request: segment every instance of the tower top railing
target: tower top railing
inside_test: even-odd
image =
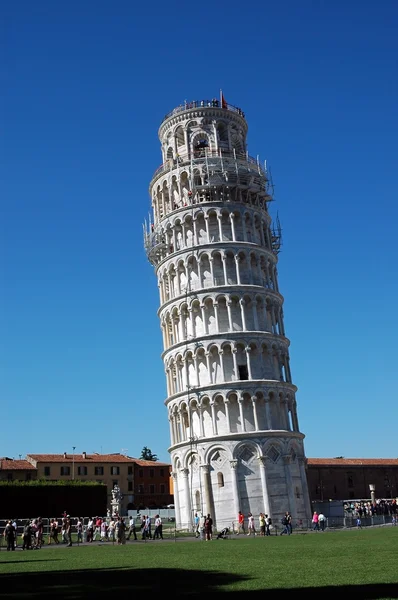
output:
[[[245,114],[240,108],[217,99],[213,99],[211,100],[196,100],[189,102],[186,101],[185,103],[180,105],[165,115],[162,122],[184,111],[193,109],[198,108],[218,108],[230,111],[239,114],[243,118],[245,118]]]

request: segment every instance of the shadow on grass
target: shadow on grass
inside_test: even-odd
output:
[[[20,564],[42,562],[49,562],[58,561],[62,559],[52,558],[49,559],[45,558],[41,558],[43,559],[37,558],[39,559],[25,560],[2,560],[1,559],[0,564]]]
[[[228,592],[241,599],[245,597],[252,598],[256,596],[264,598],[264,593],[277,600],[296,600],[298,596],[313,600],[326,596],[333,597],[337,595],[358,600],[398,599],[398,584],[382,584],[331,586],[304,588],[270,588],[255,590],[230,591],[225,586],[249,580],[246,577],[230,573],[172,569],[116,569],[39,572],[10,575],[0,574],[1,597],[14,600],[31,597],[50,597],[58,600],[95,598],[102,600],[118,594],[130,594],[129,597],[144,598],[153,593],[163,596],[170,592],[174,598],[193,597],[206,594],[206,599],[213,598],[220,592]]]

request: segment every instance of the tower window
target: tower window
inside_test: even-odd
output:
[[[239,377],[240,380],[248,380],[248,369],[246,365],[238,365]]]
[[[224,479],[222,471],[217,473],[217,478],[218,486],[220,487],[224,487]]]

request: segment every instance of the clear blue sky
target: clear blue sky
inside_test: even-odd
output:
[[[305,434],[308,457],[397,457],[396,436],[397,419],[396,354],[398,290],[397,277],[398,2],[316,1],[188,2],[76,1],[13,0],[1,4],[1,88],[0,338],[2,431],[0,437],[0,456],[50,452],[121,452],[137,457],[145,444],[167,462],[169,440],[160,327],[156,313],[159,299],[156,278],[143,249],[142,224],[149,210],[148,184],[161,159],[157,130],[165,113],[186,100],[217,96],[221,87],[228,102],[243,108],[249,124],[249,154],[268,160],[275,184],[274,216],[278,209],[285,237],[279,265],[280,289],[285,298],[285,326],[291,342],[292,377],[299,389],[297,396],[300,427]]]

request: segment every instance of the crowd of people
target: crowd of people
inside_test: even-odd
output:
[[[137,533],[136,519],[132,517],[126,519],[118,514],[114,516],[105,518],[99,517],[89,517],[86,525],[81,517],[73,518],[65,512],[61,519],[51,518],[46,528],[42,517],[29,519],[24,523],[21,536],[22,540],[21,550],[39,550],[46,543],[45,528],[48,532],[47,545],[64,543],[69,548],[75,543],[79,544],[84,542],[91,543],[96,541],[116,543],[122,545],[133,536],[133,540],[138,540]],[[143,515],[140,520],[140,530],[142,540],[153,539],[163,539],[163,525],[161,517],[158,513],[154,518],[154,528],[152,532],[152,518],[148,515]],[[9,519],[6,523],[3,533],[8,551],[14,551],[18,546],[18,527],[16,519]]]
[[[344,505],[344,509],[346,516],[352,516],[361,518],[379,516],[391,516],[393,517],[398,515],[397,499],[393,499],[377,499],[373,502],[369,501],[360,501],[346,502]]]

